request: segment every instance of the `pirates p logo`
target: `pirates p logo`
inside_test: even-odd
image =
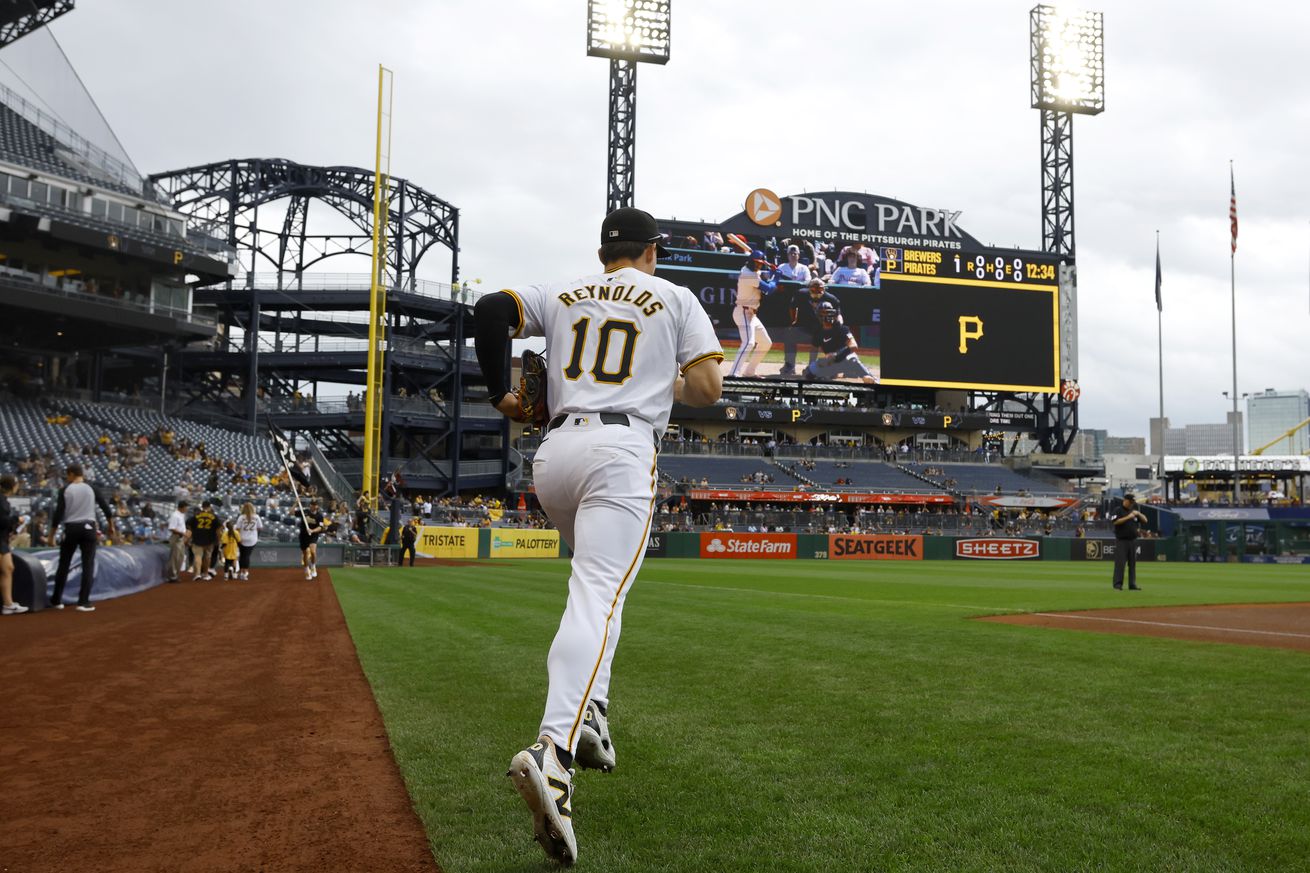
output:
[[[745,205],[747,217],[754,223],[761,226],[772,227],[778,224],[782,214],[781,198],[772,191],[765,188],[757,188],[748,194]]]

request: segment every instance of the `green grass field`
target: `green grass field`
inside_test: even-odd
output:
[[[615,773],[580,772],[574,802],[580,868],[599,871],[1144,870],[1305,870],[1310,863],[1310,655],[1292,651],[1011,626],[967,620],[988,613],[1133,605],[1310,600],[1310,574],[1297,567],[1154,564],[1143,568],[1140,594],[1109,590],[1109,565],[649,560],[626,604],[609,717],[619,759]],[[545,693],[545,657],[566,596],[567,563],[562,561],[519,561],[433,569],[334,569],[333,578],[408,787],[445,871],[535,871],[552,866],[531,839],[530,818],[504,775],[510,756],[533,740]]]

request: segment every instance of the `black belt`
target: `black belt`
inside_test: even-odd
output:
[[[602,424],[615,425],[630,426],[630,420],[627,414],[603,412],[598,414],[598,418]],[[572,413],[562,413],[552,418],[546,429],[549,432],[554,430],[566,423]],[[586,417],[584,414],[578,417]]]

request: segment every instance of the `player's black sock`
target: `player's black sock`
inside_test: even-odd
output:
[[[607,718],[608,716],[607,709],[607,705],[593,699],[592,702],[596,707],[602,717]]]
[[[573,764],[573,754],[562,748],[556,746],[557,757],[564,769],[570,769]]]

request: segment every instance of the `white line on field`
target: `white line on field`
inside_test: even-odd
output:
[[[998,607],[937,603],[927,603],[919,601],[865,598],[835,595],[815,594],[800,592],[776,591],[712,585],[696,585],[658,580],[640,580],[638,586],[663,585],[707,591],[727,591],[788,597],[845,601],[864,603],[874,603],[953,608],[973,611],[994,612]]]
[[[1068,613],[1056,613],[1038,612],[1030,614],[1037,616],[1124,623],[1176,628],[1197,629],[1234,633],[1241,633],[1302,638],[1310,639],[1310,634],[1212,626],[1143,620],[1083,615]]]

